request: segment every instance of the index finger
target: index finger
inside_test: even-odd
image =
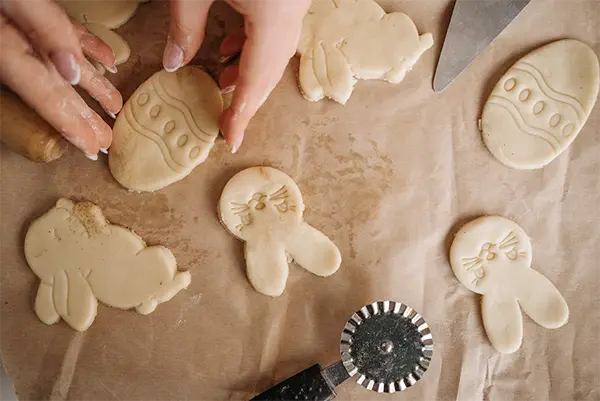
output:
[[[246,17],[246,34],[247,38],[242,50],[239,68],[239,74],[231,105],[225,112],[222,121],[222,131],[226,141],[232,146],[232,152],[235,153],[241,144],[245,130],[250,120],[265,101],[280,79],[290,59],[295,54],[299,38],[303,14],[303,10],[292,6],[292,4],[303,4],[303,2],[293,2],[289,4],[282,2],[264,2],[270,9]]]

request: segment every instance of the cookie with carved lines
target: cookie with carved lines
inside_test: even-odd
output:
[[[109,153],[109,164],[112,175],[120,184],[129,189],[137,191],[152,191],[160,189],[182,179],[207,158],[210,151],[219,132],[219,118],[224,108],[219,88],[210,76],[197,67],[187,66],[170,73],[163,70],[156,73],[141,85],[126,102],[115,123],[113,130],[113,141]]]
[[[512,353],[519,349],[522,341],[523,329],[522,310],[537,323],[546,328],[558,328],[567,322],[569,314],[567,303],[556,287],[542,274],[531,268],[532,260],[532,247],[529,237],[522,228],[510,220],[499,216],[486,216],[474,220],[463,226],[456,234],[450,249],[450,263],[455,275],[462,284],[470,290],[482,295],[481,304],[483,322],[488,337],[493,346],[502,353]]]
[[[260,293],[271,296],[279,296],[284,292],[289,271],[288,262],[292,260],[298,265],[316,275],[324,277],[336,273],[341,263],[341,255],[335,244],[324,234],[303,220],[304,204],[300,190],[294,181],[287,174],[270,167],[251,167],[235,175],[224,187],[219,204],[219,215],[222,223],[234,236],[245,242],[245,255],[248,279],[254,288]]]
[[[483,109],[480,125],[483,139],[487,147],[494,157],[507,166],[517,169],[535,169],[543,167],[559,156],[574,140],[581,131],[593,108],[598,95],[600,76],[600,70],[597,56],[589,46],[576,40],[559,40],[533,51],[515,63],[497,83]]]

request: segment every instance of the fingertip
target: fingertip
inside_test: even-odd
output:
[[[183,65],[185,56],[182,48],[170,40],[169,39],[163,54],[163,65],[164,69],[168,72],[173,72],[180,68]]]

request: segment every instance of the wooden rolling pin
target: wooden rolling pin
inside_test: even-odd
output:
[[[2,87],[0,93],[0,141],[6,146],[17,153],[35,162],[49,162],[58,159],[66,150],[68,145],[66,140],[52,127],[35,112],[25,104],[14,94]]]

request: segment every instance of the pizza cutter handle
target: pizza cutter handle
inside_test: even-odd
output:
[[[278,401],[306,400],[315,401],[328,401],[334,399],[336,395],[334,389],[334,385],[329,383],[327,379],[323,376],[321,367],[318,363],[289,378],[253,398],[251,401],[259,400]]]

